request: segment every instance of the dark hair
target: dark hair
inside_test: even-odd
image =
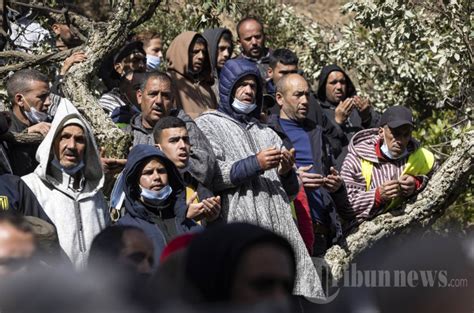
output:
[[[193,40],[191,46],[192,46],[197,43],[204,44],[207,46],[207,42],[205,38],[204,37],[200,35],[196,35]]]
[[[171,89],[173,89],[172,79],[165,72],[159,71],[150,71],[152,72],[148,72],[144,73],[144,79],[143,77],[139,87],[141,91],[144,91],[147,84],[150,79],[156,79],[169,82],[171,86]]]
[[[269,59],[269,66],[273,69],[276,67],[277,63],[281,63],[285,65],[298,65],[298,58],[295,53],[288,49],[282,48],[274,50]]]
[[[233,46],[232,33],[231,35],[230,31],[224,31],[219,39],[219,40],[223,39],[230,42],[231,43],[231,47]]]
[[[101,264],[108,261],[112,261],[117,259],[123,247],[123,241],[122,239],[125,232],[129,230],[134,230],[138,231],[143,232],[140,228],[134,226],[130,226],[114,225],[115,226],[110,226],[101,231],[93,240],[91,245],[88,263],[96,265]]]
[[[0,224],[9,224],[15,228],[16,229],[24,233],[29,233],[33,234],[33,230],[31,226],[31,225],[26,218],[18,213],[13,212],[9,211],[0,211]]]
[[[29,90],[31,81],[40,81],[49,84],[49,80],[47,76],[40,72],[34,69],[24,69],[16,72],[11,76],[7,82],[7,92],[9,99],[13,103],[15,94],[24,92]]]
[[[159,142],[162,130],[170,128],[186,128],[186,125],[184,121],[177,117],[171,116],[165,116],[167,117],[160,118],[153,128],[153,134],[155,142],[155,144]]]
[[[263,23],[256,17],[252,16],[248,16],[243,18],[237,23],[236,30],[236,32],[239,39],[240,37],[240,35],[239,30],[241,25],[246,22],[251,20],[255,21],[260,25],[262,29],[262,33],[264,33],[264,28]]]

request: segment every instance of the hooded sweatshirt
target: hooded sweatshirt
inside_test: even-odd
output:
[[[104,177],[97,147],[90,126],[72,105],[65,104],[58,107],[57,111],[50,130],[38,148],[35,159],[40,163],[32,174],[21,177],[35,195],[46,213],[57,228],[60,245],[77,269],[86,267],[89,250],[93,239],[109,222],[106,203],[101,189],[104,182]],[[85,165],[81,171],[80,189],[73,189],[74,178],[52,164],[54,156],[54,140],[68,122],[74,118],[74,125],[80,125],[84,131],[86,143],[83,160]]]
[[[377,144],[381,144],[381,139],[378,133],[378,128],[374,128],[361,131],[354,135],[349,146],[348,153],[342,167],[341,174],[346,186],[348,195],[348,203],[345,214],[341,214],[348,219],[355,216],[358,220],[368,219],[375,216],[384,206],[376,204],[376,196],[377,188],[382,185],[386,181],[399,178],[405,168],[409,155],[419,148],[419,144],[416,140],[411,139],[407,146],[407,155],[397,160],[391,160],[378,156],[377,151]],[[370,189],[366,190],[366,181],[362,173],[362,169],[361,160],[363,159],[373,163]],[[421,190],[426,184],[428,180],[428,176],[417,176],[422,183],[418,186],[417,191]]]
[[[212,72],[214,80],[214,84],[212,85],[212,89],[215,95],[218,103],[219,101],[219,89],[218,91],[219,83],[219,71],[217,68],[217,60],[219,52],[218,49],[219,42],[221,38],[224,33],[228,33],[232,39],[232,34],[229,29],[223,28],[213,28],[211,29],[207,29],[203,32],[203,36],[206,40],[208,44],[208,51],[210,58]]]
[[[171,43],[166,53],[166,57],[168,64],[168,72],[172,79],[175,86],[176,93],[175,98],[176,104],[178,108],[182,108],[193,120],[203,112],[217,107],[217,101],[211,88],[213,82],[209,55],[205,61],[201,73],[197,75],[191,74],[191,44],[196,37],[202,37],[199,33],[188,31],[177,36]]]
[[[167,243],[176,236],[192,230],[200,230],[200,226],[195,223],[191,220],[186,218],[187,209],[183,184],[179,172],[171,161],[158,149],[149,145],[140,144],[133,147],[128,156],[127,162],[123,172],[125,183],[124,189],[125,195],[125,203],[126,213],[118,222],[119,225],[126,225],[135,226],[141,228],[152,241],[154,246],[155,268],[158,266],[158,261],[163,250]],[[141,190],[138,183],[143,167],[151,158],[157,158],[164,164],[167,171],[169,184],[173,191],[167,199],[163,208],[159,209],[153,208],[146,205],[140,200],[141,196]]]
[[[219,89],[221,102],[217,111],[205,112],[195,121],[209,140],[216,156],[217,164],[216,173],[214,179],[214,191],[220,193],[222,211],[225,219],[229,222],[242,221],[258,225],[273,231],[287,239],[291,244],[296,254],[297,266],[297,276],[294,294],[312,297],[322,297],[322,291],[319,278],[291,214],[290,201],[299,191],[299,186],[295,171],[291,170],[285,177],[279,176],[276,169],[262,171],[256,158],[258,152],[271,147],[282,148],[282,142],[276,133],[258,120],[262,103],[262,86],[255,63],[244,59],[233,59],[226,62],[221,72]],[[232,94],[238,81],[243,77],[251,74],[257,81],[257,87],[256,100],[257,108],[248,114],[237,113],[232,106],[233,99]]]
[[[345,146],[349,142],[352,136],[357,132],[361,130],[378,126],[378,122],[381,116],[371,108],[370,119],[363,122],[360,117],[356,108],[351,111],[350,115],[343,125],[341,125],[335,122],[335,109],[337,105],[328,101],[326,97],[326,85],[329,74],[335,71],[341,72],[344,74],[346,81],[346,98],[350,98],[358,94],[353,83],[350,78],[344,70],[333,63],[332,65],[326,66],[322,70],[320,76],[318,88],[316,96],[321,105],[323,112],[336,128],[340,128],[341,132],[345,133],[347,139],[345,142]],[[338,157],[337,164],[339,169],[348,149],[344,149],[342,154]]]

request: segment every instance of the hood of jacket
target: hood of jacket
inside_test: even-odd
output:
[[[176,199],[177,195],[182,192],[183,186],[180,174],[174,164],[160,150],[153,146],[142,144],[138,144],[132,148],[128,156],[127,162],[123,171],[124,181],[124,190],[126,198],[126,207],[128,212],[133,216],[137,216],[148,220],[148,214],[142,202],[139,200],[140,196],[139,178],[143,167],[151,158],[157,158],[164,164],[167,171],[169,184],[173,190],[173,191],[169,198],[171,207],[174,207],[174,199]]]
[[[232,59],[227,61],[221,71],[219,79],[219,88],[220,102],[218,107],[218,111],[222,112],[241,122],[249,120],[251,117],[258,119],[260,115],[263,99],[263,94],[262,81],[256,63],[250,61],[242,58]],[[231,105],[234,99],[232,95],[235,90],[235,85],[239,80],[248,75],[255,76],[257,84],[256,100],[257,108],[248,114],[238,113]]]
[[[211,29],[207,29],[203,32],[203,36],[206,40],[208,44],[208,51],[210,58],[211,65],[212,71],[213,71],[217,70],[216,65],[217,67],[218,47],[218,46],[220,39],[224,33],[229,33],[232,39],[232,35],[231,31],[225,28],[213,28]]]
[[[334,64],[326,66],[321,70],[318,87],[317,93],[317,97],[323,104],[326,100],[326,84],[328,77],[330,73],[335,71],[342,72],[346,79],[346,92],[348,98],[356,95],[356,90],[354,85],[350,78],[344,70],[340,67]]]
[[[48,178],[50,172],[51,162],[54,157],[54,148],[53,146],[54,140],[63,128],[65,123],[72,119],[78,119],[82,125],[81,125],[84,130],[86,141],[86,147],[84,153],[84,162],[85,164],[83,172],[86,183],[89,187],[88,190],[92,191],[96,191],[102,188],[104,180],[104,176],[96,142],[95,141],[92,130],[89,124],[69,100],[63,98],[58,106],[56,113],[51,125],[49,132],[39,146],[36,153],[36,159],[39,163],[38,167],[35,169],[35,173],[44,181],[49,181],[56,185],[56,183]]]
[[[193,81],[197,80],[190,71],[191,57],[191,44],[196,37],[200,37],[205,38],[197,32],[190,31],[186,31],[177,36],[171,43],[166,53],[166,57],[168,64],[168,71],[173,71],[178,73]],[[211,67],[211,63],[208,52],[207,56],[207,60],[204,64],[203,69],[199,76],[198,80],[200,81],[213,82]],[[209,52],[209,44],[208,47]]]
[[[348,151],[358,156],[359,158],[364,159],[373,163],[379,163],[380,159],[378,158],[376,153],[375,148],[376,143],[380,140],[379,132],[379,128],[373,128],[360,131],[353,136],[348,147]],[[416,150],[420,146],[419,142],[412,138],[408,144],[406,150],[410,153]]]

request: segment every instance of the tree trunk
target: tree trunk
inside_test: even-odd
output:
[[[462,143],[441,166],[431,179],[424,191],[419,194],[413,202],[407,204],[399,210],[383,214],[361,224],[348,235],[344,244],[334,246],[328,250],[324,258],[326,262],[330,267],[333,278],[337,281],[341,279],[343,274],[355,257],[381,239],[392,236],[401,232],[406,232],[420,227],[425,228],[435,222],[456,199],[459,195],[466,190],[470,177],[474,171],[473,159],[474,153],[474,131],[470,131],[463,135]]]
[[[122,0],[117,3],[113,17],[107,24],[107,27],[102,27],[103,23],[97,24],[93,32],[89,36],[89,41],[85,48],[88,59],[84,62],[74,65],[65,76],[63,82],[63,91],[67,97],[85,117],[89,122],[94,130],[96,139],[99,146],[104,147],[110,156],[123,158],[126,157],[131,140],[129,135],[118,129],[112,121],[105,113],[98,103],[92,92],[93,88],[90,83],[94,81],[93,78],[103,59],[110,51],[121,46],[125,41],[129,32],[129,27],[131,22],[130,15],[132,7],[132,2],[128,0]]]

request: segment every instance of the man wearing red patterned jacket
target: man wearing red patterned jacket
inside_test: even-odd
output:
[[[402,106],[394,106],[384,112],[380,121],[380,127],[360,131],[353,137],[349,146],[349,152],[345,159],[342,167],[341,174],[345,182],[348,194],[348,206],[344,215],[354,217],[360,222],[400,206],[402,202],[420,192],[426,184],[435,164],[434,154],[425,149],[420,147],[419,143],[412,138],[413,124],[413,118],[411,110]]]

